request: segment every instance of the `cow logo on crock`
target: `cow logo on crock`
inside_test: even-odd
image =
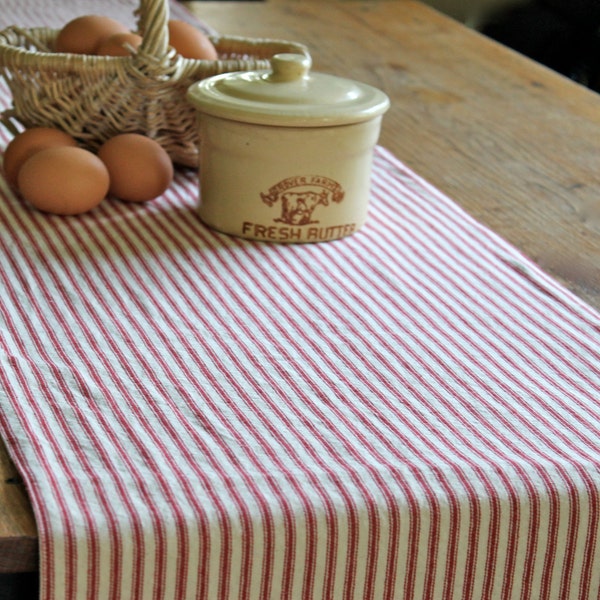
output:
[[[298,176],[286,178],[270,188],[267,193],[260,193],[262,201],[270,207],[280,201],[280,216],[273,221],[298,226],[319,223],[314,217],[317,207],[327,207],[334,203],[340,203],[344,198],[344,191],[340,184],[334,180],[327,177],[316,175]]]

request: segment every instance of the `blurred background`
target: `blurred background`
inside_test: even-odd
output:
[[[424,0],[424,2],[486,35],[595,91],[600,93],[600,0]]]
[[[532,59],[595,91],[600,93],[600,0],[420,0],[439,11]]]

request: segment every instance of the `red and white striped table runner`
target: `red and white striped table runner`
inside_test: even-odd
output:
[[[600,315],[549,278],[521,254],[475,221],[380,147],[375,154],[370,217],[362,231],[341,241],[311,245],[281,246],[239,240],[207,230],[194,214],[198,183],[194,173],[180,172],[166,195],[143,206],[107,201],[92,213],[74,218],[53,217],[28,209],[2,184],[0,191],[0,364],[0,430],[29,490],[40,530],[41,600],[371,600],[596,599],[600,593]]]

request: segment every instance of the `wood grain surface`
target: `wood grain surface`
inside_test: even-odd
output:
[[[38,557],[37,552],[38,546],[36,525],[31,507],[22,480],[8,456],[4,443],[0,439],[0,573],[13,573],[30,572],[36,570],[38,565]]]
[[[487,226],[515,245],[587,302],[600,309],[600,137],[600,99],[596,94],[510,51],[422,5],[409,0],[354,0],[334,1],[271,0],[264,2],[185,2],[198,17],[222,33],[300,41],[310,46],[315,69],[367,82],[387,92],[393,105],[385,117],[380,143]],[[36,570],[37,566],[37,544],[34,518],[23,487],[3,447],[0,452],[0,573]]]

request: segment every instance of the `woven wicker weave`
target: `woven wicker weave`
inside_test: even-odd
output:
[[[186,101],[185,92],[193,82],[220,73],[268,68],[271,56],[281,52],[309,53],[303,44],[279,40],[216,36],[210,38],[218,52],[219,60],[198,60],[186,59],[176,53],[168,44],[168,28],[169,10],[168,0],[142,0],[136,12],[138,33],[143,36],[143,42],[136,54],[129,57],[89,56],[52,52],[59,31],[41,27],[30,29],[11,27],[0,32],[0,75],[6,80],[13,97],[13,105],[1,115],[0,121],[15,133],[20,127],[45,126],[58,127],[74,137],[85,147],[95,151],[102,142],[119,133],[130,132],[142,133],[158,141],[177,164],[196,167],[198,162],[196,112]]]

